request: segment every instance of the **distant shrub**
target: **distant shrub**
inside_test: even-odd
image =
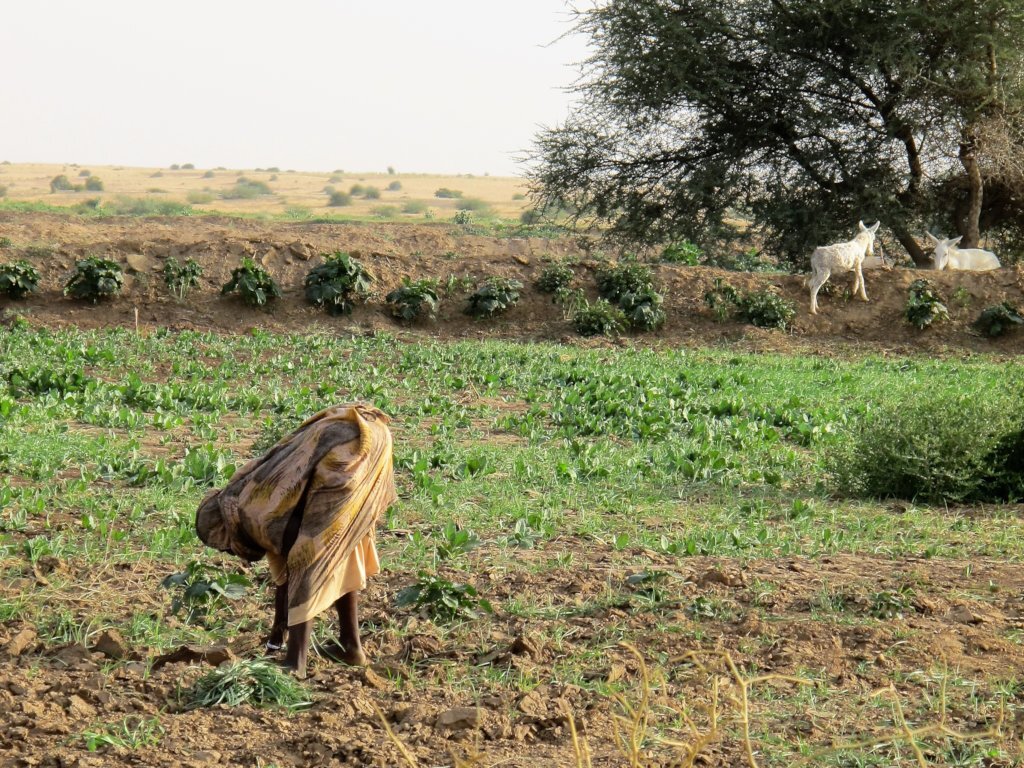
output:
[[[251,180],[245,177],[240,177],[231,189],[221,194],[224,199],[253,199],[257,197],[275,194],[265,182],[258,180]]]
[[[346,192],[335,190],[329,194],[329,197],[327,205],[330,207],[342,207],[352,205],[352,195]]]
[[[0,198],[2,198],[6,196],[8,192],[8,187],[5,185],[0,185]]]
[[[601,335],[610,336],[621,332],[626,328],[627,320],[622,310],[603,299],[599,299],[594,303],[590,303],[585,300],[575,310],[572,317],[573,326],[578,333],[583,336],[594,336]]]
[[[460,198],[464,195],[461,191],[445,188],[442,187],[436,190],[434,194],[436,198],[449,199],[456,199]]]
[[[373,278],[360,262],[344,252],[336,252],[325,257],[324,263],[310,270],[305,279],[305,298],[316,306],[326,309],[332,315],[350,313],[357,300],[364,300],[368,295]]]
[[[350,189],[350,194],[354,197],[361,196],[365,194],[366,188],[364,185],[358,183],[353,185]]]
[[[87,178],[91,176],[92,174],[90,170],[81,170],[78,175],[83,178]]]
[[[216,175],[214,171],[212,170],[206,170],[202,176],[202,178],[214,178]]]
[[[169,168],[171,170],[175,171],[180,170],[180,165],[178,164],[171,164]]]
[[[468,211],[457,211],[453,217],[452,222],[457,225],[466,226],[472,222],[472,214]]]
[[[333,175],[328,178],[329,183],[334,184],[339,183],[343,180],[342,176],[338,175]]]
[[[212,202],[216,197],[210,192],[196,190],[192,190],[187,193],[186,198],[187,202],[191,204],[206,204]]]
[[[918,329],[922,330],[938,320],[949,319],[948,311],[937,292],[933,284],[927,279],[917,279],[912,282],[909,288],[907,305],[904,314],[905,318]]]
[[[85,180],[85,189],[88,191],[103,191],[104,187],[102,180],[95,176],[91,176]]]
[[[395,175],[396,172],[394,167],[392,166],[388,166],[387,169],[387,173],[390,175]]]
[[[402,206],[402,212],[406,214],[417,214],[424,213],[428,208],[427,204],[422,201],[406,201]]]
[[[613,303],[618,303],[623,296],[628,293],[639,293],[653,289],[653,279],[650,269],[645,266],[634,261],[624,261],[613,264],[599,266],[595,273],[599,296]]]
[[[518,201],[526,199],[526,195],[522,193],[517,193],[512,196],[512,200],[514,201]]]
[[[285,207],[285,217],[290,220],[297,221],[309,220],[309,219],[313,218],[313,211],[307,207],[294,205]]]
[[[257,264],[250,258],[246,257],[242,259],[240,266],[235,268],[232,272],[230,281],[222,286],[221,294],[226,295],[236,290],[240,293],[244,302],[252,306],[262,307],[274,299],[279,298],[283,295],[279,287],[267,270]]]
[[[424,279],[412,281],[406,276],[400,286],[387,294],[385,300],[391,307],[391,312],[393,316],[405,321],[412,321],[426,317],[434,319],[439,306],[439,298],[437,292],[437,281],[432,279]]]
[[[19,299],[36,290],[40,279],[39,273],[28,261],[18,260],[12,263],[0,264],[0,293],[14,299]]]
[[[380,199],[381,193],[380,189],[371,185],[366,187],[363,193],[365,199],[372,200]]]
[[[186,163],[181,165],[181,169],[184,170],[194,170],[196,166],[192,163]]]
[[[796,314],[796,309],[793,303],[779,295],[769,290],[761,290],[742,295],[738,303],[738,312],[740,317],[747,322],[758,327],[786,329],[792,321]]]
[[[402,185],[400,181],[396,180],[389,183],[387,187],[387,191],[398,191],[402,189]]]
[[[665,323],[666,316],[662,307],[663,297],[651,288],[642,291],[626,293],[620,299],[618,305],[630,327],[635,330],[648,331],[655,330]]]
[[[457,210],[464,211],[471,211],[477,213],[486,213],[490,211],[490,205],[485,201],[479,198],[461,198],[456,205]]]
[[[5,248],[9,248],[13,246],[13,242],[10,237],[4,236],[0,236],[0,249]]]
[[[535,287],[543,293],[556,294],[569,287],[575,277],[574,271],[567,265],[563,263],[556,263],[545,267],[541,272],[535,282]]]
[[[280,173],[280,168],[276,166],[271,166],[266,169],[267,172],[272,173]]]
[[[151,174],[150,173],[150,178],[162,178],[164,175],[162,171],[157,171]]]
[[[477,317],[491,317],[506,311],[518,302],[523,285],[519,280],[497,277],[489,277],[469,297],[464,313]]]
[[[191,258],[182,265],[173,257],[169,257],[164,263],[163,274],[165,284],[171,294],[180,300],[194,287],[198,285],[199,279],[203,273],[202,267]]]
[[[167,190],[162,188],[156,187],[150,187],[145,190],[149,194],[166,194]]]
[[[190,205],[169,200],[162,200],[151,198],[134,198],[120,197],[113,201],[109,201],[105,204],[104,209],[115,215],[138,216],[191,216],[194,212]]]
[[[56,176],[51,180],[50,185],[51,193],[73,190],[74,186],[65,174],[61,174]]]
[[[1004,399],[979,397],[975,395],[957,395],[934,399],[915,398],[898,402],[887,402],[870,411],[853,428],[847,439],[835,445],[826,457],[826,466],[840,493],[856,497],[883,498],[892,497],[938,503],[973,501],[1019,501],[1024,495],[1024,425],[1018,412]]]
[[[278,178],[277,174],[273,174],[269,177],[268,181],[272,182],[277,180]]]
[[[378,205],[371,208],[371,214],[378,217],[386,219],[396,218],[400,211],[398,207],[393,205]]]
[[[1016,307],[1008,302],[1004,302],[1000,304],[991,306],[983,310],[973,325],[986,335],[993,338],[998,337],[1024,324],[1024,317]]]
[[[528,226],[532,226],[540,223],[543,219],[543,214],[537,209],[530,208],[521,212],[519,219],[521,223]]]
[[[119,293],[123,285],[123,270],[117,262],[96,257],[88,257],[76,262],[75,271],[65,285],[64,294],[96,303],[101,300],[107,299]]]
[[[696,266],[699,262],[701,251],[696,245],[688,241],[681,241],[679,242],[670,244],[663,249],[660,260],[667,263],[682,264],[689,266]]]

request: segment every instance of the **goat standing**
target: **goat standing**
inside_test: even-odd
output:
[[[962,236],[947,240],[941,240],[930,233],[926,232],[927,236],[933,241],[934,247],[932,258],[934,270],[942,270],[946,268],[951,270],[984,271],[999,269],[1001,265],[995,254],[989,251],[981,249],[960,249],[956,247]]]
[[[876,232],[880,225],[880,221],[871,227],[866,227],[862,221],[858,223],[859,231],[853,240],[816,248],[811,257],[810,295],[811,303],[810,314],[818,314],[817,295],[821,287],[829,278],[831,274],[853,271],[855,275],[853,290],[854,294],[858,293],[863,301],[868,302],[862,270],[865,256],[873,256],[873,245]]]

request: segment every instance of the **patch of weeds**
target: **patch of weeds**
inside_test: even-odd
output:
[[[435,547],[438,558],[448,560],[467,553],[480,546],[481,542],[478,535],[474,531],[460,527],[453,522],[448,522],[438,535]]]
[[[565,263],[555,263],[547,266],[543,269],[535,282],[535,286],[541,293],[557,294],[569,287],[575,277],[575,272]]]
[[[875,593],[871,596],[868,611],[871,616],[880,619],[902,618],[905,613],[913,611],[913,600],[915,595],[913,589],[908,585],[902,585],[894,590],[883,590]]]
[[[101,724],[83,732],[81,738],[89,752],[94,752],[104,747],[112,747],[130,750],[137,750],[158,745],[164,735],[165,731],[158,718],[127,717],[115,724]]]
[[[698,246],[688,241],[683,241],[670,244],[663,249],[660,258],[662,262],[691,266],[695,266],[699,263],[701,252]]]
[[[222,198],[227,200],[240,199],[253,199],[263,196],[269,196],[275,194],[265,182],[258,180],[252,180],[243,176],[238,178],[234,186],[230,189],[222,193]]]
[[[356,301],[364,301],[369,295],[372,276],[358,260],[343,252],[336,252],[325,257],[324,263],[310,270],[305,279],[305,296],[308,301],[316,306],[324,308],[332,315],[351,313]]]
[[[124,278],[121,266],[116,262],[96,257],[88,257],[76,262],[76,269],[66,284],[64,290],[64,294],[96,303],[101,300],[111,298],[119,293],[123,285]]]
[[[723,620],[727,619],[731,612],[721,601],[702,595],[697,597],[686,607],[685,611],[689,617],[696,621],[703,620]]]
[[[223,665],[200,678],[184,694],[186,709],[206,708],[221,705],[233,707],[243,704],[251,704],[257,706],[274,706],[295,710],[310,706],[311,702],[307,690],[274,662],[259,659],[237,661],[227,665]]]
[[[391,307],[391,312],[394,317],[409,322],[426,317],[434,320],[439,306],[439,302],[437,281],[432,279],[423,279],[412,282],[408,277],[404,277],[401,285],[387,294],[385,300]]]
[[[449,297],[453,295],[467,293],[474,288],[475,282],[471,276],[467,275],[458,276],[454,274],[449,274],[443,283],[444,295]]]
[[[163,275],[165,284],[171,294],[180,300],[184,299],[190,289],[198,285],[199,279],[203,273],[202,267],[193,259],[188,259],[182,266],[174,257],[170,257],[164,262]]]
[[[952,300],[955,305],[960,308],[965,308],[970,305],[972,298],[968,289],[964,286],[960,286],[953,292]]]
[[[206,623],[211,613],[223,607],[227,601],[241,598],[251,585],[250,580],[242,574],[228,571],[193,560],[186,567],[184,571],[169,575],[161,583],[162,587],[171,591],[173,595],[171,607],[172,614],[176,616],[182,614],[184,620],[189,623]]]
[[[652,289],[646,289],[642,291],[625,293],[619,300],[619,308],[623,313],[627,323],[633,330],[648,331],[657,329],[665,322],[666,316],[663,307],[663,297]]]
[[[1007,302],[1001,303],[984,309],[973,325],[987,336],[993,338],[998,337],[1024,324],[1024,316],[1017,307]]]
[[[595,302],[591,303],[583,299],[581,305],[576,308],[572,317],[573,326],[578,333],[583,336],[595,336],[599,335],[612,336],[623,331],[628,323],[624,312],[603,299],[599,299]]]
[[[279,298],[283,295],[279,287],[267,270],[257,264],[250,258],[246,257],[242,259],[240,266],[235,268],[232,272],[230,281],[223,285],[220,294],[225,295],[237,290],[240,294],[244,302],[252,306],[262,307],[274,299]]]
[[[457,225],[468,227],[472,222],[473,217],[470,211],[466,210],[458,210],[452,218],[452,222]]]
[[[737,305],[739,317],[757,327],[786,329],[796,315],[796,309],[793,303],[767,289],[744,294],[740,299]]]
[[[599,295],[606,300],[617,305],[626,294],[641,294],[653,289],[653,278],[649,268],[634,261],[628,261],[599,267],[596,272],[596,277]]]
[[[518,302],[523,285],[520,281],[511,278],[491,277],[485,280],[469,297],[464,313],[477,317],[492,317],[506,311]]]
[[[18,260],[14,262],[0,265],[0,293],[14,299],[19,299],[37,290],[40,277],[39,273],[28,261]]]
[[[420,570],[417,582],[401,590],[396,597],[396,605],[401,608],[410,606],[424,610],[433,621],[446,623],[461,619],[475,619],[478,615],[478,609],[490,614],[494,610],[488,601],[478,597],[478,592],[472,585],[452,582],[443,578]]]
[[[926,279],[917,279],[912,282],[908,291],[908,299],[904,314],[905,319],[920,330],[925,329],[937,321],[949,319],[948,310],[931,282]]]
[[[352,203],[352,195],[347,192],[339,190],[333,190],[327,194],[329,194],[328,203],[327,202],[328,207],[341,207],[350,206]]]
[[[626,584],[632,589],[634,595],[651,604],[663,602],[667,597],[666,587],[669,575],[666,571],[655,570],[653,571],[644,571],[629,575],[626,580]]]
[[[716,278],[712,287],[704,295],[704,303],[713,313],[716,319],[721,322],[726,320],[735,312],[740,300],[740,294],[733,286],[727,283],[721,278]]]
[[[460,199],[463,195],[462,191],[442,187],[435,191],[434,196],[441,199]]]

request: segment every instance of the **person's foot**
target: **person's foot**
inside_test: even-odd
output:
[[[355,647],[350,649],[337,641],[332,641],[319,648],[320,654],[333,661],[339,662],[351,666],[363,667],[368,665],[368,660],[361,647]]]

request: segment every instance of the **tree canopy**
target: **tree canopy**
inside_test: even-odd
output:
[[[752,221],[770,252],[796,263],[805,262],[813,247],[843,238],[858,220],[880,220],[917,263],[927,258],[917,240],[927,228],[964,235],[964,247],[975,244],[983,230],[1006,248],[1024,251],[1024,48],[1024,2],[1009,0],[608,0],[576,13],[576,31],[589,37],[593,50],[576,85],[577,105],[565,124],[540,132],[529,173],[535,198],[543,210],[569,210],[578,221],[604,224],[609,237],[646,245],[685,238],[706,244],[734,238],[736,217]]]

